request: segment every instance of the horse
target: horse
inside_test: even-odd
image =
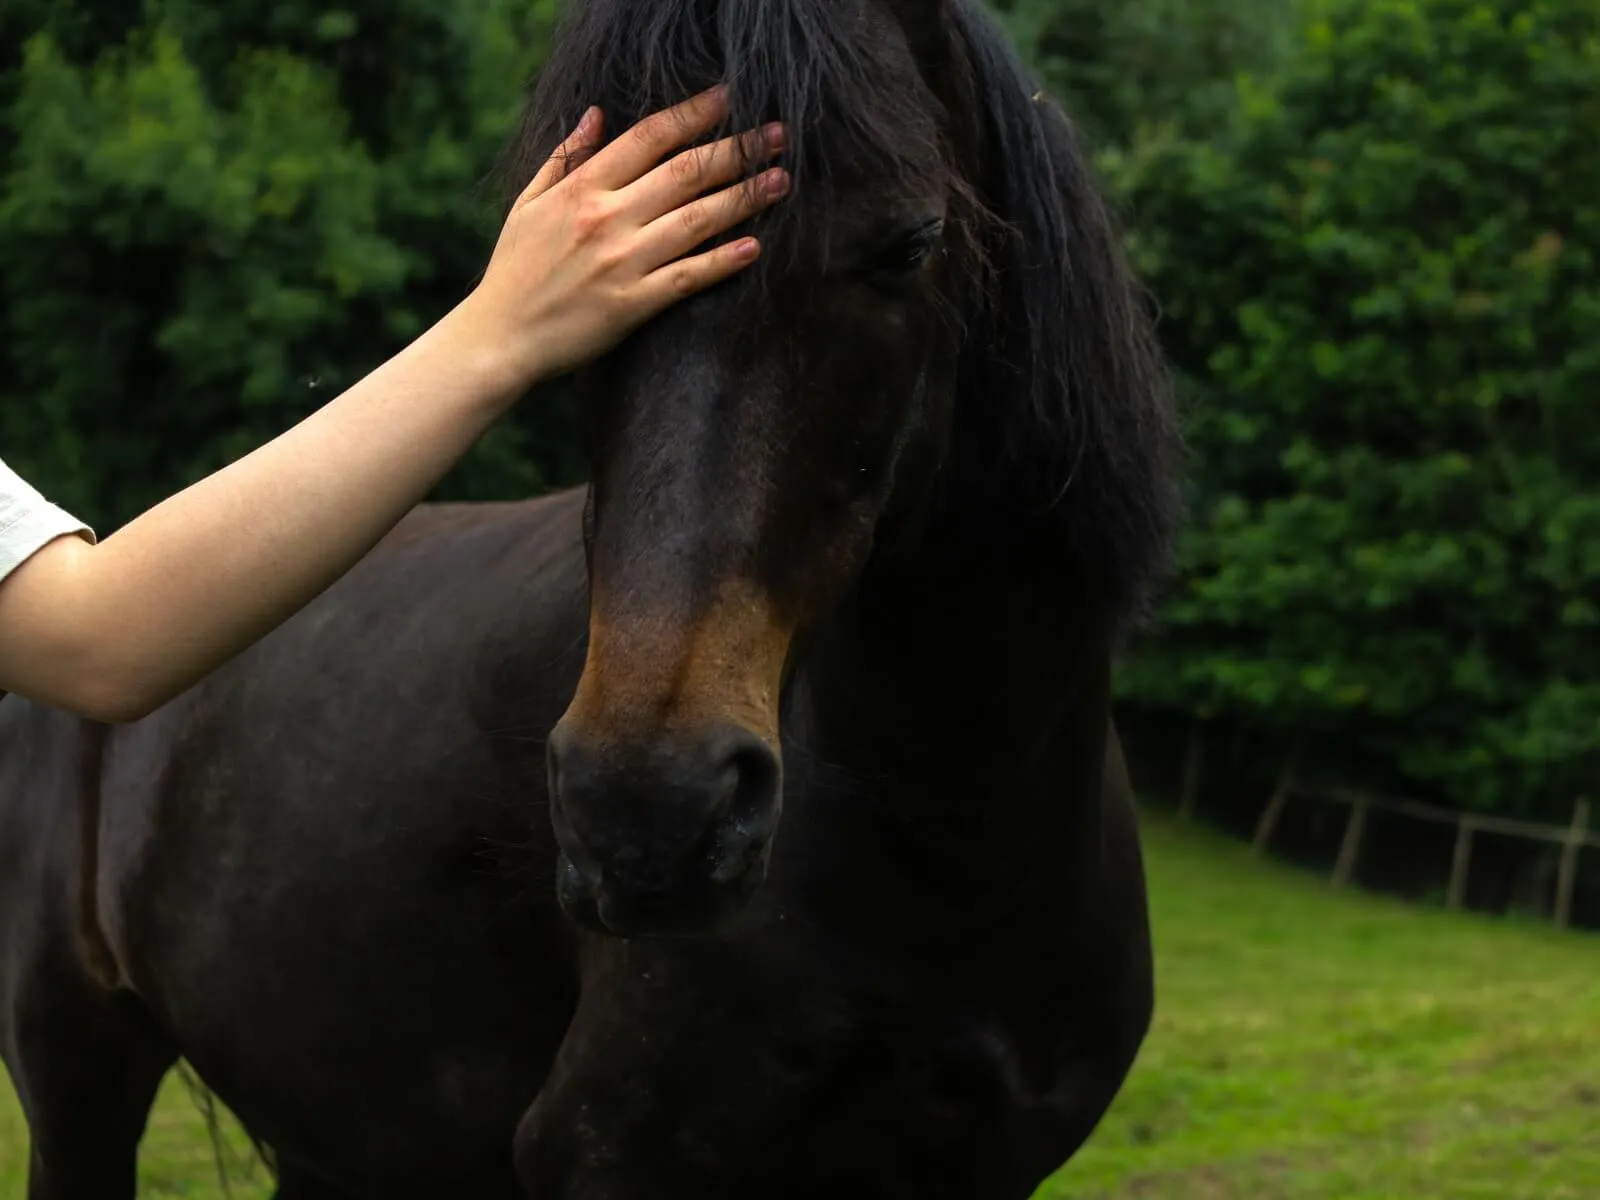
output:
[[[1022,1200],[1079,1149],[1122,1086],[1152,1019],[1154,981],[1136,812],[1111,715],[1113,659],[1160,585],[1178,512],[1179,437],[1155,333],[1077,134],[974,0],[591,0],[566,18],[504,161],[514,190],[593,101],[616,129],[718,80],[730,88],[730,129],[783,119],[794,190],[759,226],[767,250],[758,266],[660,316],[577,377],[589,484],[525,502],[420,506],[350,574],[283,627],[146,720],[110,729],[11,698],[0,707],[0,1045],[30,1126],[29,1200],[126,1200],[135,1194],[137,1148],[158,1083],[181,1058],[271,1154],[279,1200],[439,1197],[593,1200],[816,1196],[825,1186],[889,1200]]]

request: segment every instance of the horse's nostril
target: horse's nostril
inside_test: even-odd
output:
[[[706,846],[714,880],[725,883],[747,878],[758,868],[768,852],[780,810],[781,770],[777,756],[762,740],[742,732],[723,748],[722,787]]]
[[[760,836],[769,830],[777,803],[780,772],[777,757],[765,743],[751,735],[742,735],[728,753],[723,773],[724,791],[720,807],[722,819],[736,831],[747,836]]]
[[[713,812],[734,812],[743,779],[743,773],[737,759],[730,759],[723,768],[721,779],[717,792],[717,799],[713,807]]]

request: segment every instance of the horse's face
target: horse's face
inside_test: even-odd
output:
[[[906,143],[927,150],[889,180],[869,162],[827,162],[826,220],[806,224],[780,266],[681,305],[632,339],[583,381],[593,482],[585,533],[592,579],[587,662],[575,698],[550,739],[551,811],[561,852],[559,895],[568,914],[591,928],[625,936],[701,934],[736,917],[763,879],[781,808],[780,695],[805,635],[839,605],[862,569],[884,524],[915,508],[935,472],[954,389],[954,335],[947,317],[947,204],[952,182],[937,130],[937,112],[897,23],[879,13],[879,71],[895,73],[906,97]],[[808,204],[803,171],[790,204]],[[826,127],[815,136],[816,153],[827,154]]]

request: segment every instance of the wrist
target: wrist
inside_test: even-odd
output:
[[[430,332],[472,393],[499,412],[507,410],[550,373],[541,354],[530,344],[531,338],[510,336],[495,322],[485,319],[481,311],[483,304],[478,292],[474,291],[441,319]]]

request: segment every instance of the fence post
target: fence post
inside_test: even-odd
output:
[[[1565,927],[1570,923],[1572,899],[1576,881],[1579,852],[1586,838],[1589,809],[1588,799],[1581,799],[1576,802],[1572,819],[1562,849],[1558,874],[1555,913],[1555,922],[1558,927]]]
[[[1469,869],[1474,823],[1471,818],[1463,816],[1459,822],[1452,863],[1447,903],[1450,909],[1461,909],[1464,904]]]
[[[1354,800],[1334,870],[1333,881],[1337,886],[1344,886],[1349,882],[1354,870],[1364,829],[1369,801],[1364,794]]]
[[[1179,814],[1183,822],[1192,819],[1196,807],[1203,748],[1202,722],[1198,717],[1191,720],[1186,748],[1183,780]]]
[[[1258,856],[1264,854],[1269,847],[1273,832],[1293,789],[1295,768],[1304,741],[1297,741],[1291,750],[1275,790],[1258,822],[1252,842],[1253,852]]]

